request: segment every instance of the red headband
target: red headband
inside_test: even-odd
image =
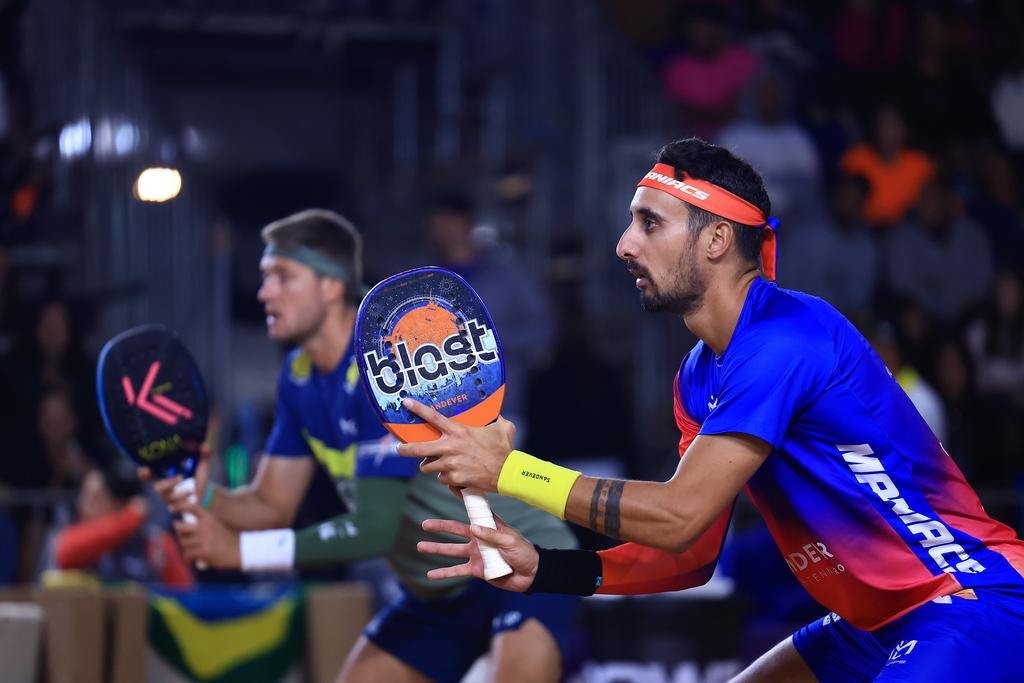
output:
[[[639,181],[638,186],[648,187],[665,192],[687,203],[739,224],[755,227],[763,227],[768,233],[762,243],[761,254],[762,264],[766,277],[773,282],[776,278],[776,231],[779,221],[775,218],[766,218],[761,210],[749,202],[710,182],[692,178],[683,172],[678,174],[683,179],[677,179],[676,169],[669,165],[659,163]]]

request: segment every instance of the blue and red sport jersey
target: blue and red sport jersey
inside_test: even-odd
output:
[[[697,434],[745,433],[771,444],[772,452],[745,488],[761,513],[792,571],[816,600],[864,631],[878,628],[928,600],[967,588],[1024,586],[1024,545],[1011,529],[989,518],[969,484],[866,340],[839,312],[822,300],[760,280],[752,284],[732,338],[721,357],[700,341],[684,358],[677,376],[675,413],[682,432],[681,454]]]

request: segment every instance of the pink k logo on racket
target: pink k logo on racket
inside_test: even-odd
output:
[[[121,451],[137,463],[151,468],[157,476],[191,473],[199,447],[206,435],[209,404],[199,369],[189,351],[173,331],[161,325],[146,325],[129,330],[111,339],[101,352],[97,370],[97,388],[101,413],[109,435]]]
[[[160,361],[155,361],[151,365],[137,397],[130,379],[127,375],[122,377],[122,386],[128,403],[170,425],[174,425],[178,423],[179,418],[191,419],[193,413],[187,408],[161,394],[152,395],[152,403],[149,399],[151,390],[160,369]]]

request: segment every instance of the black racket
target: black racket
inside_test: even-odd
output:
[[[173,331],[162,325],[151,324],[130,329],[109,340],[102,349],[97,368],[97,386],[100,411],[109,436],[123,454],[139,465],[147,467],[159,478],[181,475],[185,478],[176,486],[175,491],[188,493],[192,501],[196,501],[194,473],[200,447],[206,436],[209,411],[209,402],[200,371],[188,349]],[[195,522],[194,515],[185,514],[185,522]]]

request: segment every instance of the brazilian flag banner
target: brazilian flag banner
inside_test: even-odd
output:
[[[150,647],[164,662],[188,679],[202,683],[237,683],[257,681],[278,681],[304,657],[305,629],[302,588],[295,585],[269,584],[265,586],[223,586],[205,587],[186,593],[151,588],[148,635]]]

